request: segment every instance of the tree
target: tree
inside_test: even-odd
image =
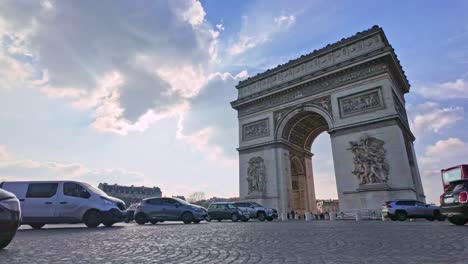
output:
[[[194,192],[189,194],[187,198],[187,201],[191,203],[195,203],[202,200],[205,200],[205,196],[204,192],[198,191],[199,192]]]

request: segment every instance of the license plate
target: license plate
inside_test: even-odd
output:
[[[454,198],[452,197],[448,197],[450,198],[444,198],[444,203],[445,203],[449,204],[454,202]]]

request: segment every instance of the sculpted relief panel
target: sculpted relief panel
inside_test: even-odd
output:
[[[264,79],[241,88],[240,93],[240,97],[246,96],[288,81],[338,63],[385,46],[379,34],[377,34],[335,50],[329,52],[295,66],[272,75]]]
[[[369,91],[368,91],[349,96],[341,98],[339,98],[340,115],[342,118],[345,117],[352,116],[356,114],[360,114],[366,112],[370,110],[376,110],[384,108],[383,100],[381,94],[381,89],[374,89]]]
[[[269,131],[269,120],[268,118],[250,123],[243,125],[243,133],[242,137],[244,141],[267,136],[270,134]]]
[[[248,162],[247,175],[248,175],[247,179],[248,185],[248,194],[253,194],[264,193],[266,189],[266,168],[263,157],[252,157]]]
[[[360,185],[380,183],[386,183],[388,180],[389,166],[386,160],[386,151],[383,146],[385,142],[376,138],[365,135],[358,141],[353,141],[349,142],[352,147],[348,149],[354,154],[354,170],[351,172],[358,178]]]

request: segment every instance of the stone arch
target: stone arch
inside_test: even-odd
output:
[[[279,140],[286,141],[304,149],[310,151],[310,147],[317,136],[323,132],[328,131],[333,128],[333,121],[329,113],[322,108],[314,105],[303,105],[287,112],[279,121],[275,133],[275,140]]]
[[[410,91],[409,82],[381,27],[375,26],[370,29],[361,32],[291,61],[242,81],[236,87],[239,97],[230,104],[238,112],[239,126],[239,189],[241,198],[250,199],[278,209],[284,217],[289,208],[291,169],[297,172],[299,167],[296,158],[302,162],[310,195],[307,199],[309,212],[313,212],[316,208],[312,170],[312,154],[310,150],[312,143],[320,133],[328,132],[330,137],[340,210],[373,209],[379,211],[383,201],[395,199],[415,199],[424,201],[425,197],[419,173],[413,145],[415,138],[410,129],[405,107],[404,95]],[[265,190],[259,194],[249,190],[249,161],[257,156],[264,160]],[[376,175],[385,180],[374,180]]]

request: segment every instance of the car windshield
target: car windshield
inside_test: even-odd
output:
[[[258,207],[262,207],[262,205],[257,204],[259,203],[251,202],[251,205]]]
[[[89,184],[85,183],[80,183],[83,185],[91,191],[99,195],[104,196],[109,196],[106,193],[98,188],[95,187]]]
[[[460,180],[461,178],[461,168],[456,168],[451,170],[443,172],[442,174],[443,176],[443,180],[445,184],[449,184],[448,183],[456,180]]]
[[[227,204],[227,207],[231,209],[237,208],[238,207],[233,204]]]

